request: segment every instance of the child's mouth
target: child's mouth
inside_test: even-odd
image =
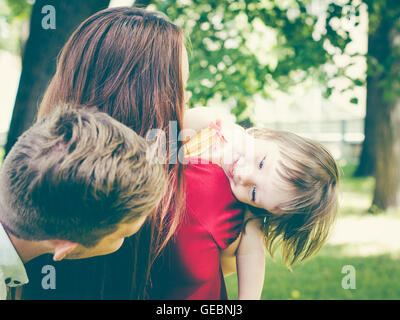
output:
[[[229,177],[233,180],[234,178],[235,168],[237,161],[238,163],[239,157],[238,157],[229,165],[228,169],[228,173]]]

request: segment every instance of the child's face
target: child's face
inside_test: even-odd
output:
[[[264,208],[272,213],[278,213],[276,207],[290,197],[288,187],[279,176],[277,172],[278,161],[280,160],[280,155],[278,147],[275,142],[251,137],[252,147],[246,149],[239,145],[233,146],[232,159],[229,163],[223,163],[222,166],[229,180],[234,196],[240,201],[256,207]]]

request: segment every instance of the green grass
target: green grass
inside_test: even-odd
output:
[[[4,148],[0,147],[0,167],[1,167],[3,160],[5,152]]]
[[[347,249],[352,249],[352,244],[337,246],[327,245],[314,257],[305,262],[294,266],[292,273],[283,265],[277,252],[275,262],[268,256],[266,260],[266,276],[262,295],[262,299],[306,299],[337,299],[341,300],[352,299],[400,299],[400,260],[399,255],[393,255],[386,254],[370,256],[349,256]],[[361,178],[351,177],[357,165],[351,164],[341,167],[340,200],[339,218],[347,216],[372,217],[368,210],[371,206],[374,181],[373,177]],[[353,265],[356,271],[356,289],[343,289],[341,283],[346,274],[341,273],[344,265]],[[229,296],[232,300],[237,298],[237,279],[236,274],[226,278],[226,283]],[[400,210],[389,212],[384,212],[380,215],[400,218]]]
[[[374,190],[375,181],[373,177],[359,178],[353,177],[353,173],[357,166],[354,164],[350,164],[340,167],[341,171],[341,180],[339,185],[340,195],[340,209],[339,216],[352,215],[363,215],[367,213],[369,208],[371,207],[373,190]]]
[[[271,300],[301,299],[308,300],[327,300],[334,299],[343,300],[352,299],[357,300],[372,299],[400,299],[400,260],[393,258],[389,255],[385,255],[366,257],[355,257],[341,256],[339,247],[325,246],[317,256],[304,263],[294,266],[292,272],[287,269],[278,258],[274,262],[267,256],[266,263],[266,276],[262,295],[262,299]],[[354,266],[356,273],[356,289],[342,289],[342,279],[347,275],[340,272],[345,264]],[[226,284],[230,299],[237,299],[237,278],[235,274],[226,278]]]
[[[368,197],[373,192],[374,184],[374,177],[354,177],[353,174],[357,167],[357,164],[347,164],[339,167],[341,180],[340,183],[340,191],[345,192],[351,192],[359,194],[363,194]]]
[[[375,179],[372,177],[353,177],[353,174],[357,167],[357,164],[347,164],[340,167],[341,179],[339,188],[340,192],[340,205],[339,216],[355,215],[360,216],[370,214],[370,209],[374,210],[374,214],[382,214],[388,216],[396,215],[395,216],[400,215],[400,209],[388,211],[382,211],[371,208],[373,191],[375,186]]]

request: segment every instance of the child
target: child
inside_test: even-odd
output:
[[[259,299],[262,291],[265,266],[265,247],[272,256],[278,245],[282,245],[282,255],[284,263],[290,266],[316,253],[325,241],[337,211],[337,184],[339,180],[338,168],[330,153],[320,144],[291,133],[274,131],[266,129],[253,128],[246,130],[226,119],[225,115],[208,108],[195,108],[185,111],[184,128],[193,130],[185,136],[188,141],[185,145],[185,157],[206,159],[222,167],[231,185],[232,192],[236,199],[249,205],[245,220],[245,231],[242,236],[222,252],[221,264],[225,275],[235,271],[235,259],[237,264],[239,299]]]

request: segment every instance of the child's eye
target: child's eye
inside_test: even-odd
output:
[[[255,201],[256,191],[256,187],[253,187],[252,192],[252,199],[251,199],[254,203]]]
[[[265,156],[263,159],[259,164],[259,169],[262,169],[264,164]]]

